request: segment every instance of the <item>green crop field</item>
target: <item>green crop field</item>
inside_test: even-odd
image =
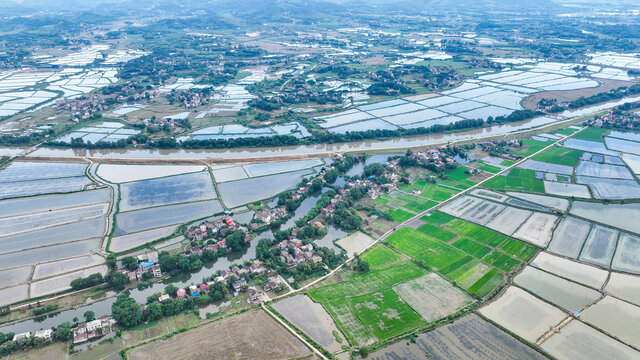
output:
[[[424,216],[419,219],[423,220],[427,223],[437,225],[443,225],[455,219],[455,217],[439,211],[433,211],[435,212],[431,212],[429,216]]]
[[[498,167],[490,165],[484,165],[478,169],[494,174],[500,172],[501,170],[503,170]]]
[[[609,131],[608,129],[589,127],[574,135],[572,138],[579,139],[594,141],[600,142],[604,142],[603,138]]]
[[[351,298],[351,304],[354,311],[355,315],[363,324],[367,325],[378,339],[386,339],[403,333],[416,327],[423,325],[427,323],[424,319],[403,300],[401,299],[393,289],[388,288],[377,292]]]
[[[456,219],[446,224],[446,227],[452,231],[465,235],[479,242],[492,246],[496,246],[503,242],[508,237],[504,235],[492,230],[460,219]]]
[[[403,321],[414,327],[421,324],[415,316],[403,306],[401,307],[390,298],[394,295],[384,295],[385,291],[391,291],[393,286],[422,276],[429,272],[411,261],[406,261],[392,266],[377,270],[373,269],[366,273],[356,273],[347,281],[310,290],[309,295],[313,300],[322,304],[352,344],[362,345],[384,340],[396,335],[401,331],[405,331],[410,328],[406,326],[401,329],[391,328],[384,328],[380,326],[381,316],[396,314],[394,309],[402,309]],[[369,305],[364,302],[375,300],[375,305],[382,307],[370,312],[358,305]],[[394,321],[390,315],[386,321]]]
[[[451,171],[445,172],[445,173],[449,179],[460,182],[472,176],[464,172],[468,169],[464,166],[461,166]],[[475,184],[472,181],[471,184]]]
[[[562,129],[556,130],[553,132],[556,134],[566,135],[564,136],[570,135],[578,131],[578,129],[566,128]]]
[[[444,242],[448,242],[456,237],[457,235],[453,233],[443,229],[437,226],[429,224],[425,224],[418,228],[419,231],[423,233],[433,237]]]
[[[559,147],[553,147],[531,158],[534,160],[550,163],[569,166],[573,167],[578,165],[579,160],[583,152],[581,151]]]
[[[392,217],[393,221],[400,223],[401,223],[409,219],[415,215],[415,213],[413,213],[406,211],[402,209],[396,209],[394,210],[388,210],[387,213]]]
[[[537,152],[549,145],[549,143],[538,141],[531,139],[525,139],[523,140],[522,141],[523,145],[523,149],[521,149],[517,151],[514,150],[513,152],[523,156],[528,156]]]
[[[481,244],[468,238],[461,238],[457,240],[451,245],[481,260],[487,253],[491,252],[491,248]]]
[[[492,252],[485,256],[482,260],[487,263],[505,272],[509,272],[513,270],[520,265],[520,261],[500,252],[496,251],[492,251]]]
[[[371,269],[380,269],[406,260],[406,258],[392,250],[386,246],[379,244],[372,248],[367,251],[361,257],[368,262]]]
[[[487,273],[479,280],[475,284],[468,288],[468,291],[475,294],[480,297],[483,297],[487,295],[497,286],[501,283],[504,277],[498,270],[492,269]]]
[[[402,186],[399,188],[403,191],[408,193],[414,190],[420,191],[420,196],[425,198],[432,199],[436,201],[443,201],[448,199],[454,194],[458,193],[461,190],[457,190],[441,186],[437,184],[427,182],[419,178],[414,184]],[[455,184],[459,187],[461,185]]]
[[[510,238],[506,238],[496,247],[509,255],[517,256],[516,257],[524,261],[528,260],[535,254],[538,249],[534,246],[527,243]]]
[[[535,171],[526,169],[515,168],[510,170],[508,176],[497,176],[483,184],[483,186],[490,189],[505,190],[518,190],[532,192],[545,193],[543,180],[537,179],[535,177]]]
[[[460,191],[449,188],[441,186],[439,186],[430,198],[431,198],[436,201],[443,201],[448,199],[455,194],[459,192]]]
[[[384,241],[404,253],[410,256],[416,260],[430,267],[440,269],[457,260],[465,256],[462,252],[438,240],[428,236],[418,231],[408,227],[403,227],[392,234]]]

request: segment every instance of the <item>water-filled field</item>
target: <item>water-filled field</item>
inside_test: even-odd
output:
[[[611,266],[612,269],[638,274],[640,274],[640,237],[625,233],[621,233],[617,245],[615,253]]]
[[[640,222],[636,221],[629,221],[629,219],[636,219],[640,218],[640,203],[614,204],[608,204],[574,201],[571,208],[570,213],[574,214],[581,217],[606,224],[638,234],[640,233]]]
[[[608,268],[615,250],[616,244],[618,237],[618,231],[613,229],[604,227],[599,225],[594,225],[589,235],[586,240],[580,255],[580,260]]]
[[[591,227],[591,223],[583,220],[568,216],[562,219],[554,231],[553,238],[548,248],[552,252],[561,255],[573,258],[577,258],[584,242],[590,231]]]
[[[600,289],[607,279],[608,272],[597,267],[573,261],[557,256],[542,251],[531,263],[532,266],[557,275],[564,278],[589,286],[596,289]]]
[[[550,240],[553,230],[559,219],[557,216],[543,213],[535,213],[526,220],[518,230],[514,233],[514,237],[531,243],[541,247],[546,247]]]
[[[588,185],[596,199],[607,199],[616,200],[640,198],[640,185],[634,180],[629,180],[611,179],[577,176],[576,181],[577,183]]]
[[[175,165],[145,165],[123,164],[100,164],[97,170],[97,175],[108,182],[115,183],[120,183],[150,179],[171,176],[188,173],[203,171],[206,167],[202,165],[179,166]]]
[[[222,183],[218,185],[221,199],[227,207],[231,208],[261,200],[267,199],[276,195],[285,190],[293,189],[301,180],[303,176],[309,174],[311,170],[300,170],[293,172],[248,179],[234,181]]]
[[[144,208],[196,201],[215,199],[216,195],[211,175],[207,172],[194,173],[154,179],[145,180],[121,184],[120,188],[122,200],[119,205],[121,211],[129,211]]]
[[[581,318],[585,321],[633,346],[640,347],[640,339],[637,335],[640,331],[640,307],[612,297],[607,296],[585,310],[582,314]]]

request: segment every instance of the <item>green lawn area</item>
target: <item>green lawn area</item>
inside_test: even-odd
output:
[[[380,244],[378,244],[364,253],[361,257],[368,262],[371,269],[380,269],[406,260],[406,258],[399,254],[394,251],[388,247]]]
[[[543,180],[537,179],[535,177],[535,171],[527,169],[512,168],[507,176],[498,176],[484,183],[483,186],[490,189],[505,190],[518,190],[532,192],[544,193],[544,184]]]
[[[604,142],[603,136],[609,132],[608,129],[589,127],[574,135],[573,138],[600,142]]]
[[[380,269],[372,269],[368,272],[354,274],[346,281],[310,290],[309,295],[313,300],[322,304],[352,345],[363,345],[371,342],[382,341],[406,331],[412,328],[426,323],[422,318],[391,292],[394,285],[426,275],[429,271],[410,261],[407,261]],[[394,317],[380,318],[386,314],[392,309],[398,310],[399,320]],[[375,309],[365,306],[372,302],[380,308]],[[381,320],[390,327],[382,326]]]
[[[448,242],[456,237],[457,235],[453,233],[443,229],[437,226],[429,224],[425,224],[417,229],[421,232],[444,242]]]
[[[422,220],[426,222],[427,223],[437,225],[442,225],[447,223],[455,219],[455,217],[439,211],[435,211],[430,213],[430,215],[426,215],[420,218]]]
[[[574,167],[578,165],[579,160],[583,153],[582,151],[581,151],[559,147],[553,147],[531,158],[534,160],[550,163],[562,165],[570,166]]]

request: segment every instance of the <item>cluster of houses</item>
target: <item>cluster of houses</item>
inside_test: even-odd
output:
[[[294,266],[298,264],[303,264],[309,262],[318,263],[322,262],[322,258],[317,255],[312,244],[303,245],[302,241],[296,238],[292,235],[290,239],[284,240],[276,245],[280,250],[280,254],[279,257],[281,261],[289,266]]]
[[[78,344],[86,342],[103,336],[113,330],[113,326],[117,323],[112,317],[105,315],[95,320],[88,322],[81,325],[72,329],[73,333],[73,343]]]
[[[438,167],[441,167],[448,163],[454,163],[453,159],[447,156],[444,146],[437,148],[431,149],[421,152],[416,152],[411,154],[410,157],[416,160],[421,164],[429,164],[431,163]]]
[[[492,140],[478,144],[477,145],[482,151],[487,152],[502,158],[512,161],[516,161],[521,160],[522,156],[506,152],[512,148],[518,149],[522,147],[522,145],[520,141],[516,139],[505,142],[503,141]]]
[[[143,255],[139,255],[138,258],[139,263],[137,269],[130,271],[123,269],[121,263],[119,263],[117,272],[118,271],[124,274],[128,277],[130,281],[142,281],[144,273],[151,273],[153,277],[162,277],[163,274],[160,266],[158,263],[158,252],[153,252]]]
[[[592,121],[592,125],[595,127],[625,128],[628,129],[636,129],[640,128],[640,112],[637,110],[630,111],[620,112],[615,111],[605,115],[599,118]]]
[[[101,111],[107,110],[109,106],[105,104],[104,100],[100,99],[96,97],[91,97],[86,99],[66,100],[58,100],[56,104],[56,108],[62,110],[66,110],[71,111],[75,114],[74,119],[77,122],[83,120],[89,119],[95,114]]]
[[[217,251],[219,247],[226,248],[224,244],[224,238],[232,232],[238,230],[243,232],[246,234],[245,241],[249,241],[250,239],[249,233],[247,227],[236,223],[230,216],[214,221],[206,221],[197,226],[187,229],[185,233],[186,238],[192,241],[201,241],[205,239],[214,237],[222,240],[217,243],[218,247],[212,247],[209,249],[213,251]]]
[[[32,339],[30,338],[38,339],[43,341],[47,341],[52,340],[53,336],[53,329],[43,329],[37,331],[33,336],[31,332],[26,332],[13,335],[12,341],[17,344],[18,344],[26,339]]]
[[[273,209],[266,209],[256,212],[253,217],[257,222],[267,224],[267,225],[276,220],[287,216],[287,212],[285,206],[281,206]],[[259,224],[255,224],[256,226]]]

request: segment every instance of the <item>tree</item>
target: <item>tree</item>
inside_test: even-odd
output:
[[[73,338],[73,334],[71,330],[72,326],[70,322],[64,322],[59,325],[58,326],[55,333],[55,338],[60,341],[65,342],[70,340]]]
[[[106,275],[105,279],[108,284],[113,290],[117,291],[121,291],[125,289],[126,285],[129,281],[129,278],[124,274],[120,272],[116,271],[112,271]]]
[[[83,315],[87,323],[88,322],[95,320],[95,313],[93,311],[89,310],[83,314]]]
[[[178,289],[175,285],[171,284],[170,284],[166,286],[164,290],[165,294],[169,295],[170,296],[175,297]]]
[[[138,267],[138,263],[137,259],[131,256],[128,256],[123,258],[122,259],[121,261],[123,266],[126,270],[131,271],[136,270]]]
[[[213,301],[223,300],[228,292],[227,288],[223,282],[217,282],[211,286],[210,290],[209,295]]]
[[[115,270],[117,265],[117,259],[115,255],[116,254],[109,254],[107,257],[107,263],[108,267],[112,270]]]
[[[311,193],[315,193],[319,192],[322,188],[322,180],[321,180],[317,178],[313,180],[311,185],[310,190]]]
[[[243,232],[239,230],[234,230],[230,235],[226,237],[226,245],[233,251],[240,251],[244,245],[244,240],[245,236],[244,232]]]
[[[149,304],[146,309],[146,320],[149,321],[154,321],[159,319],[163,317],[163,313],[162,306],[161,304],[157,302],[152,302],[154,303]]]
[[[384,166],[378,163],[371,163],[373,164],[369,164],[364,167],[364,173],[367,177],[370,176],[379,176],[383,174],[384,174],[385,170]]]
[[[142,308],[134,299],[130,298],[128,293],[124,293],[119,295],[116,301],[112,305],[112,315],[119,325],[125,329],[133,327],[139,324],[142,318]]]
[[[357,254],[355,255],[356,261],[356,270],[360,272],[368,272],[370,268],[370,264],[364,259],[363,259]]]

